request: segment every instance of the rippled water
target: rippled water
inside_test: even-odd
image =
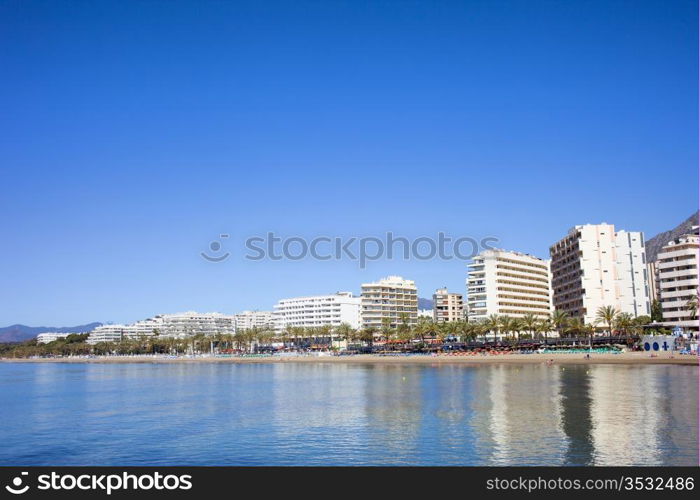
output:
[[[0,465],[491,465],[697,465],[698,369],[691,366],[625,366],[621,365],[563,366],[528,365],[446,366],[326,364],[0,364]]]

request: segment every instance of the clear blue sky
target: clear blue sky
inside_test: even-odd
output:
[[[232,312],[253,308],[268,309],[281,297],[359,289],[360,283],[393,273],[416,280],[420,296],[429,297],[437,286],[464,290],[465,264],[458,260],[372,262],[362,271],[351,261],[250,262],[243,259],[242,238],[273,231],[282,235],[380,235],[388,230],[411,238],[443,231],[454,236],[498,236],[501,246],[546,257],[548,246],[575,224],[604,221],[651,236],[676,225],[697,208],[697,6],[695,1],[429,1],[81,2],[1,0],[0,5],[0,231],[0,324],[70,325],[92,321],[132,321],[160,313],[188,310]],[[211,265],[198,256],[219,233],[230,233],[230,259]]]

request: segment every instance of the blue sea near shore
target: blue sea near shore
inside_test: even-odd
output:
[[[580,365],[515,365],[451,366],[318,363],[238,364],[218,363],[130,364],[0,363],[0,465],[657,465],[698,465],[698,370],[696,366]]]

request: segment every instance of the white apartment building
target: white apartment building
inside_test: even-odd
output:
[[[550,262],[524,253],[496,249],[489,249],[481,252],[468,266],[468,275],[466,280],[467,294],[468,322],[483,321],[492,314],[505,315],[517,318],[522,317],[530,313],[539,318],[547,318],[552,311]]]
[[[283,331],[288,327],[303,327],[338,326],[343,323],[349,324],[353,328],[357,330],[360,326],[360,298],[355,296],[350,292],[338,292],[334,294],[290,298],[280,300],[274,307],[274,319],[275,331],[279,333]]]
[[[698,332],[698,314],[693,315],[687,308],[688,301],[698,294],[698,277],[699,239],[697,234],[688,234],[671,241],[659,251],[657,263],[659,286],[659,299],[662,310],[664,325],[671,328],[678,326],[687,331]]]
[[[235,320],[234,316],[217,313],[199,313],[191,311],[181,313],[160,315],[128,325],[105,325],[98,327],[90,333],[87,342],[92,344],[100,342],[117,342],[124,339],[148,336],[174,337],[179,338],[197,335],[235,334]]]
[[[460,321],[464,320],[464,304],[462,294],[448,292],[447,288],[436,289],[436,291],[433,295],[433,319],[436,323]]]
[[[615,231],[614,225],[603,223],[596,225],[590,224],[574,226],[565,237],[550,247],[553,299],[554,309],[566,312],[569,316],[581,318],[587,324],[595,324],[597,311],[602,306],[612,306],[621,312],[628,313],[635,317],[650,314],[650,305],[643,232]]]
[[[226,315],[219,313],[200,313],[191,311],[181,313],[160,315],[153,318],[155,322],[159,321],[163,329],[153,328],[160,336],[173,337],[186,337],[196,335],[206,335],[229,334],[235,333],[235,318],[231,315]],[[153,326],[153,323],[144,328],[147,330],[149,326]]]
[[[114,325],[104,325],[97,327],[91,332],[90,332],[86,342],[89,344],[94,344],[102,342],[118,342],[122,341],[125,325],[116,324]]]
[[[261,329],[274,326],[274,315],[272,311],[244,311],[234,315],[235,319],[235,331],[244,330],[249,330],[255,327]]]
[[[37,338],[37,343],[42,344],[50,343],[59,339],[63,339],[72,334],[72,333],[43,332],[37,335],[36,340]]]
[[[166,336],[167,334],[165,324],[165,314],[157,316],[136,322],[123,328],[123,333],[126,338],[137,338],[146,336],[161,335]]]
[[[389,276],[378,281],[361,285],[361,318],[363,327],[381,328],[383,320],[387,318],[390,325],[394,327],[400,325],[404,317],[409,325],[414,325],[417,321],[417,290],[414,281],[405,279],[399,276]]]
[[[417,312],[417,316],[418,318],[422,317],[426,317],[431,319],[432,320],[434,316],[434,312],[433,309],[418,309]]]

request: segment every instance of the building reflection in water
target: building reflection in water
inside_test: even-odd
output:
[[[555,465],[563,462],[567,443],[562,427],[562,398],[560,392],[560,374],[558,370],[542,365],[492,365],[478,368],[472,389],[473,395],[472,404],[474,417],[471,422],[475,432],[475,450],[480,458],[479,462],[491,465],[531,465],[545,463]]]

